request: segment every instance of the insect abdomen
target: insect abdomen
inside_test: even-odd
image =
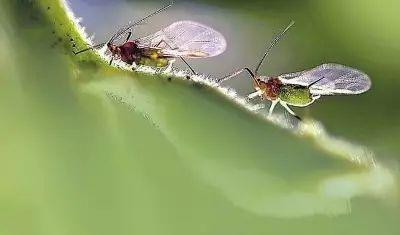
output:
[[[154,67],[164,67],[168,65],[168,60],[164,58],[154,58],[156,59],[146,57],[142,57],[135,63],[139,65],[144,65]]]
[[[153,49],[145,48],[147,49],[143,49],[141,53],[141,57],[136,61],[136,64],[149,66],[154,67],[164,67],[168,65],[168,60],[160,55],[160,50],[158,49]]]
[[[288,104],[295,106],[306,106],[313,102],[312,96],[310,92],[309,88],[302,86],[297,85],[283,84],[280,90],[279,99]]]

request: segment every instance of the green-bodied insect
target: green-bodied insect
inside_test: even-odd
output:
[[[270,116],[278,102],[291,114],[297,118],[300,119],[288,105],[300,107],[304,107],[309,105],[324,95],[334,95],[343,94],[347,95],[356,94],[360,94],[369,90],[371,86],[371,82],[368,75],[356,69],[337,64],[323,64],[312,69],[278,76],[262,76],[257,73],[266,57],[268,56],[271,50],[293,24],[293,20],[286,28],[273,39],[262,58],[258,64],[254,72],[246,67],[235,72],[217,81],[220,83],[236,76],[245,71],[249,73],[253,81],[253,85],[256,91],[246,96],[250,99],[260,96],[262,98],[272,102],[269,111]]]

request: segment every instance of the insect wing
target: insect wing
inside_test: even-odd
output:
[[[226,41],[222,34],[209,27],[193,21],[180,21],[174,23],[160,31],[148,36],[137,40],[139,46],[161,48],[164,55],[173,57],[200,58],[211,57],[216,56],[224,52],[226,48]]]
[[[371,82],[368,75],[356,69],[337,64],[323,64],[312,69],[294,73],[281,75],[279,78],[283,83],[300,85],[305,86],[309,86],[311,93],[315,95],[324,95],[347,94],[359,94],[365,92],[371,88]]]

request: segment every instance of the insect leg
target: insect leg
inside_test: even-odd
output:
[[[185,63],[194,75],[198,75],[197,74],[190,64],[182,57],[180,56],[179,58]],[[165,45],[169,47],[172,50],[177,49],[175,46],[175,48],[173,47],[163,39],[158,43],[157,43],[156,47],[158,47],[161,43],[165,43]]]
[[[290,107],[284,102],[280,101],[280,103],[288,112],[299,120],[301,121],[302,119],[297,115],[296,115],[294,111],[290,109]]]
[[[269,109],[269,115],[272,115],[273,111],[275,107],[279,101],[277,100],[275,100],[271,102],[271,105]]]
[[[126,42],[129,40],[132,34],[131,30],[129,33],[128,31],[128,35],[125,41]]]
[[[172,69],[172,66],[175,61],[175,59],[173,59],[169,61],[167,68],[166,67],[163,71],[163,73],[170,73]]]
[[[179,49],[177,47],[173,47],[169,44],[163,39],[161,41],[160,39],[160,43],[159,41],[155,46],[155,47],[159,47],[161,44],[162,43],[163,43],[172,50]]]
[[[262,94],[262,91],[258,90],[258,91],[252,93],[248,95],[247,96],[248,99],[252,99]]]
[[[179,57],[188,67],[194,75],[198,75],[197,74],[192,67],[183,57]]]
[[[313,95],[312,97],[313,101],[314,101],[320,98],[322,96],[320,95]]]
[[[218,83],[220,83],[230,79],[237,76],[243,72],[248,72],[250,74],[251,78],[254,78],[254,74],[253,73],[249,68],[245,67],[246,68],[243,68],[233,73],[222,78],[217,80]]]
[[[162,72],[167,73],[171,72],[173,63],[175,63],[175,59],[171,60],[170,60],[166,69],[164,69],[164,71]],[[163,39],[159,41],[154,47],[157,48],[162,44],[160,43],[165,43],[166,46],[172,49],[172,47]]]
[[[109,63],[109,65],[113,65],[112,64],[114,58],[112,57]]]

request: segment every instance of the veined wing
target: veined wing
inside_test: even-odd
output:
[[[193,58],[201,58],[217,56],[225,51],[226,47],[226,41],[222,34],[209,27],[193,21],[178,21],[159,31],[153,34],[136,40],[139,46],[161,48],[162,52],[165,56]]]
[[[312,69],[294,73],[281,75],[279,78],[283,83],[294,84],[305,86],[309,86],[311,94],[320,95],[349,94],[359,94],[365,92],[371,88],[371,82],[368,75],[356,69],[337,64],[323,64]]]

